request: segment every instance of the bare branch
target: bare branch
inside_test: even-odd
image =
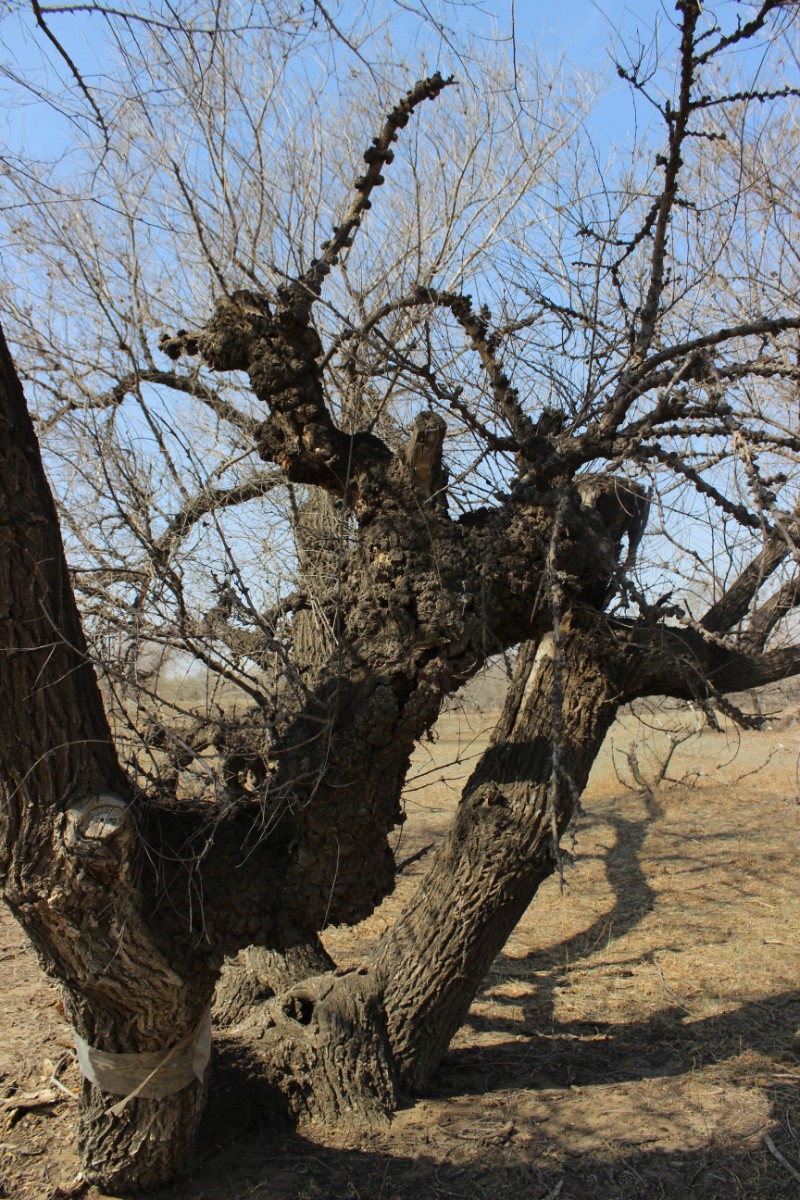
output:
[[[711,333],[699,336],[667,348],[652,355],[633,370],[627,382],[632,386],[637,385],[642,389],[647,378],[657,367],[666,362],[686,357],[695,352],[733,340],[754,337],[772,336],[788,330],[800,329],[800,316],[786,316],[777,318],[762,318],[716,330]]]
[[[787,7],[787,0],[764,0],[758,12],[748,21],[744,23],[738,22],[736,30],[730,34],[722,36],[706,50],[695,57],[696,65],[702,66],[708,63],[722,52],[744,41],[750,40],[765,27],[767,18],[771,13]]]
[[[685,477],[701,495],[707,496],[723,511],[734,517],[742,525],[761,532],[764,528],[764,521],[741,504],[730,500],[717,488],[702,477],[696,468],[682,459],[676,451],[667,451],[655,443],[638,447],[625,446],[625,451],[632,458],[643,462],[652,457],[662,463],[672,471]]]
[[[269,491],[285,482],[280,472],[261,472],[227,488],[207,488],[190,498],[173,518],[166,530],[153,544],[153,551],[156,557],[168,556],[176,545],[198,521],[208,514],[243,504],[262,497]]]
[[[520,448],[524,445],[525,441],[536,435],[534,423],[521,407],[517,391],[512,385],[497,355],[499,336],[490,332],[488,322],[489,317],[487,312],[474,313],[470,297],[429,288],[419,288],[417,294],[419,301],[447,307],[465,331],[472,347],[478,354],[491,386],[498,415],[506,421]]]
[[[321,246],[321,257],[313,261],[309,269],[287,289],[287,301],[290,297],[297,312],[308,311],[320,292],[323,281],[337,262],[341,251],[350,246],[364,214],[371,205],[370,197],[373,189],[385,182],[381,170],[393,161],[392,143],[396,141],[400,130],[406,126],[414,109],[426,99],[434,100],[444,87],[452,85],[455,81],[452,77],[445,79],[438,73],[419,81],[389,113],[381,130],[363,156],[368,170],[353,183],[356,194],[340,225],[335,228],[332,239]]]
[[[800,580],[795,577],[786,582],[767,600],[753,612],[744,632],[744,638],[756,650],[763,650],[771,634],[783,617],[800,606]]]
[[[68,401],[55,410],[41,425],[41,432],[45,434],[51,431],[63,417],[71,412],[115,408],[130,394],[138,389],[142,383],[167,387],[193,397],[211,409],[218,418],[231,424],[248,436],[254,436],[258,423],[239,410],[217,392],[195,377],[150,369],[142,369],[122,377],[111,389],[95,397],[90,396]]]
[[[733,629],[747,614],[759,590],[791,553],[791,547],[779,531],[773,531],[766,540],[762,550],[744,569],[732,584],[727,587],[722,595],[706,612],[700,620],[699,625],[709,633],[725,633]]]
[[[61,43],[52,32],[44,19],[43,12],[48,10],[43,10],[37,0],[31,0],[32,8],[38,25],[66,64],[81,91],[94,113],[97,124],[103,135],[105,152],[110,151],[110,136],[108,127],[102,113],[76,64]]]

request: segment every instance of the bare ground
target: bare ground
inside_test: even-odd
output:
[[[271,1099],[247,1071],[247,1051],[231,1031],[218,1039],[213,1094],[200,1147],[186,1180],[159,1194],[161,1200],[340,1200],[414,1200],[450,1197],[526,1200],[787,1198],[800,1196],[800,921],[798,727],[788,722],[768,733],[705,732],[678,745],[663,781],[653,788],[625,788],[612,766],[631,784],[630,746],[641,730],[630,716],[615,726],[588,787],[575,843],[575,863],[546,885],[494,965],[427,1098],[409,1103],[384,1131],[312,1128],[293,1135],[270,1124]],[[13,920],[0,912],[0,1196],[21,1200],[100,1196],[77,1183],[71,1135],[77,1074],[56,991],[45,981]],[[440,721],[438,742],[419,748],[399,857],[411,860],[394,895],[357,930],[330,931],[325,940],[339,961],[356,961],[392,919],[425,868],[419,853],[437,838],[452,812],[457,790],[492,718],[451,713]],[[646,745],[636,753],[641,783],[656,779],[673,730],[688,733],[692,722],[659,713],[649,720]]]

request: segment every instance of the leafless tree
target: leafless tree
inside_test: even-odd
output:
[[[2,348],[2,686],[17,715],[1,734],[3,894],[62,988],[85,1064],[79,1131],[87,1176],[114,1188],[154,1186],[171,1175],[190,1148],[206,1095],[197,1051],[224,956],[260,946],[258,987],[246,996],[262,1065],[297,1114],[389,1113],[402,1089],[424,1089],[494,958],[543,880],[560,864],[559,842],[618,706],[642,696],[668,695],[747,720],[726,697],[797,673],[798,336],[797,183],[785,147],[796,129],[797,68],[792,6],[775,0],[714,12],[680,0],[668,60],[644,45],[618,66],[651,124],[627,153],[603,161],[582,124],[591,93],[496,53],[459,89],[436,71],[389,99],[389,80],[319,4],[326,35],[360,64],[352,79],[328,66],[302,87],[291,67],[302,34],[288,10],[266,30],[196,22],[165,30],[151,18],[115,24],[123,83],[87,110],[80,67],[67,55],[84,116],[86,176],[7,163],[7,240],[28,271],[3,287],[5,324],[48,456],[70,567],[14,363]],[[317,936],[327,925],[359,921],[393,886],[391,842],[410,754],[449,696],[496,652],[519,648],[506,707],[413,901],[359,971],[337,973]],[[165,654],[186,671],[183,690],[163,667]]]

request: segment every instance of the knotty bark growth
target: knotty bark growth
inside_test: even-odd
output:
[[[523,112],[493,116],[491,145],[436,146],[435,169],[445,188],[440,214],[399,213],[373,255],[359,234],[407,124],[451,83],[437,73],[415,84],[381,121],[328,242],[291,248],[297,275],[258,274],[271,234],[284,246],[288,209],[267,213],[262,130],[236,159],[255,214],[238,213],[225,170],[194,181],[191,163],[219,165],[215,102],[253,113],[236,80],[214,74],[236,44],[221,26],[211,62],[188,35],[185,97],[179,70],[159,77],[204,136],[181,165],[158,157],[176,139],[154,133],[153,197],[137,194],[122,261],[132,263],[129,295],[85,272],[87,213],[57,224],[66,243],[63,287],[75,276],[96,300],[102,364],[87,370],[84,345],[68,360],[57,318],[44,338],[17,315],[17,342],[48,408],[42,430],[80,429],[81,496],[95,477],[98,532],[66,503],[89,634],[121,643],[107,690],[137,784],[120,768],[78,618],[52,503],[14,369],[2,346],[0,481],[0,683],[20,720],[0,732],[0,868],[6,897],[64,992],[71,1019],[85,1041],[110,1053],[164,1050],[196,1027],[228,955],[218,1011],[247,1035],[292,1112],[309,1118],[386,1115],[404,1088],[424,1088],[498,949],[560,855],[558,844],[617,705],[638,695],[668,693],[714,708],[731,691],[797,674],[797,469],[800,441],[781,406],[796,387],[797,288],[776,211],[794,212],[793,182],[783,180],[781,205],[759,201],[759,263],[751,272],[740,209],[767,177],[739,119],[720,129],[716,114],[797,99],[798,88],[719,94],[717,64],[767,31],[781,4],[767,0],[727,34],[698,0],[681,0],[673,94],[655,100],[665,136],[640,195],[630,170],[617,216],[595,207],[591,182],[553,200],[550,149]],[[449,696],[495,653],[521,646],[514,685],[501,721],[413,903],[362,969],[339,974],[316,938],[325,925],[363,919],[394,885],[393,838],[410,754]],[[84,1085],[80,1123],[86,1174],[111,1189],[163,1183],[188,1150],[205,1094],[199,1081],[166,1100],[131,1099],[115,1116],[100,1089]],[[208,270],[177,294],[202,298],[185,329],[160,339],[171,369],[160,369],[152,336],[164,283],[142,284],[140,209],[161,227],[167,178],[190,230],[189,253]],[[190,656],[212,685],[229,684],[251,707],[185,709],[136,672],[141,650],[156,645]],[[448,268],[439,257],[458,224],[471,173],[515,187],[518,153],[527,182],[498,217],[500,258],[464,226]],[[264,531],[279,496],[298,557],[269,595],[259,576],[268,553],[242,566],[246,521],[231,538],[224,522],[243,505]],[[140,111],[141,63],[129,61],[137,88],[117,133],[136,163],[165,106]],[[465,292],[497,277],[502,255],[516,259],[499,320]],[[26,174],[19,211],[50,214],[52,181]],[[176,399],[197,406],[199,451],[169,409]],[[736,178],[753,178],[730,202],[726,142],[737,128]],[[663,561],[638,564],[648,516]],[[681,545],[683,519],[703,529],[711,551]],[[124,428],[147,428],[152,460],[124,440]],[[203,471],[209,414],[225,434]],[[653,97],[639,65],[620,68],[632,88]],[[292,148],[291,176],[325,177]],[[403,169],[424,198],[417,147]],[[398,254],[396,229],[415,229],[419,240]],[[53,245],[47,222],[24,245]],[[221,575],[202,558],[208,544],[224,561]],[[210,67],[201,89],[193,87],[198,61]],[[470,214],[493,199],[470,191]],[[296,227],[314,228],[321,206]],[[717,182],[707,203],[706,168]]]

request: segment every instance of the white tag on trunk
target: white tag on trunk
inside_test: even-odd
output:
[[[83,1076],[102,1091],[122,1096],[123,1100],[110,1108],[109,1112],[117,1116],[129,1101],[135,1098],[160,1099],[178,1092],[196,1080],[202,1082],[210,1058],[211,1042],[211,1009],[209,1005],[194,1031],[168,1050],[137,1053],[106,1053],[90,1046],[74,1031],[78,1062]]]

